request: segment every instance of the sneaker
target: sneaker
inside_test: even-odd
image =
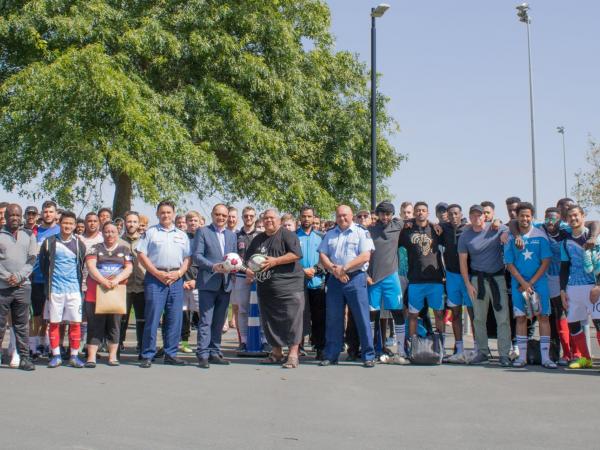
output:
[[[569,364],[569,360],[564,358],[560,358],[558,361],[558,366],[565,367],[567,367]]]
[[[466,362],[465,354],[462,352],[458,353],[456,353],[450,356],[448,356],[444,362],[452,364],[466,364],[467,360]]]
[[[499,361],[501,367],[509,367],[513,366],[513,363],[508,356],[500,356]]]
[[[477,354],[473,356],[470,360],[467,361],[467,364],[474,365],[484,364],[488,364],[489,360],[488,356],[483,353],[479,352],[477,352]]]
[[[518,349],[511,349],[509,352],[508,356],[510,360],[514,361],[519,357],[519,353]]]
[[[544,368],[549,369],[557,369],[558,367],[558,366],[555,362],[551,360],[548,360],[544,362],[543,361],[542,365]]]
[[[49,361],[47,367],[50,368],[56,368],[62,365],[62,359],[60,355],[53,355]]]
[[[410,361],[404,356],[398,354],[394,354],[389,358],[387,362],[388,364],[397,365],[409,365]]]
[[[578,359],[573,361],[568,365],[569,369],[585,369],[592,368],[592,362],[591,360],[584,357],[582,357]]]
[[[35,370],[35,366],[33,362],[28,358],[22,358],[18,367],[21,370],[27,371],[31,371]]]
[[[14,351],[12,354],[11,360],[9,364],[9,367],[12,368],[18,368],[20,363],[20,355],[17,353],[19,352]]]
[[[69,358],[68,365],[69,367],[78,368],[83,368],[85,365],[85,363],[79,359],[80,358],[76,355],[74,355]]]
[[[514,368],[524,368],[526,365],[526,361],[521,359],[514,360],[512,364]]]
[[[179,351],[183,353],[194,353],[194,350],[190,347],[188,342],[187,341],[183,341],[179,347]]]

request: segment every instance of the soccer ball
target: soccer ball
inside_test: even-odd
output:
[[[241,257],[236,253],[229,253],[224,256],[223,266],[227,272],[235,272],[241,269],[243,265]]]
[[[256,273],[261,271],[262,269],[262,263],[266,261],[267,257],[265,255],[261,254],[253,254],[249,259],[247,263],[247,267],[252,271]]]

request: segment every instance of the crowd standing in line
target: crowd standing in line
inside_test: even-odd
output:
[[[593,367],[584,329],[591,316],[600,343],[600,223],[586,220],[584,210],[567,197],[545,210],[543,220],[536,222],[534,205],[511,196],[505,201],[510,222],[503,224],[495,215],[495,205],[488,200],[469,207],[465,215],[460,204],[437,203],[432,221],[427,202],[402,202],[398,217],[391,201],[381,202],[374,211],[360,210],[355,215],[348,205],[337,206],[334,221],[323,219],[309,206],[300,207],[297,217],[269,208],[260,214],[250,205],[242,209],[240,228],[237,208],[220,203],[212,208],[209,225],[197,210],[176,216],[176,204],[163,200],[156,208],[157,224],[150,226],[148,218],[132,210],[115,219],[109,207],[87,213],[83,219],[49,201],[22,210],[19,204],[0,203],[0,346],[7,327],[12,334],[8,352],[10,367],[33,371],[41,358],[48,358],[47,367],[96,368],[98,352],[108,351],[107,365],[118,367],[132,310],[135,318],[136,351],[141,368],[150,368],[159,357],[166,365],[186,365],[178,354],[196,353],[199,368],[209,369],[211,364],[230,365],[221,348],[221,335],[230,327],[236,328],[241,354],[247,350],[251,291],[256,290],[260,312],[260,344],[268,356],[258,362],[294,370],[307,355],[307,337],[319,366],[336,365],[345,350],[347,361],[361,360],[368,369],[379,363],[405,365],[414,360],[418,337],[428,335],[441,343],[441,362],[459,364],[487,364],[490,360],[488,332],[498,338],[498,363],[504,367],[525,367],[532,356],[532,341],[538,323],[540,364],[548,370],[567,365],[571,370]],[[97,292],[119,288],[124,294],[125,314],[102,313],[97,307]],[[474,349],[466,350],[463,339],[463,309],[472,321]],[[444,345],[447,322],[451,325],[455,347],[448,352]],[[244,262],[232,270],[226,259],[233,254]],[[189,341],[192,326],[198,329],[195,351]],[[158,347],[157,333],[160,327],[163,345]]]

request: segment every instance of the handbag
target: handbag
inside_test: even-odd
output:
[[[424,337],[417,335],[411,339],[411,349],[409,358],[412,364],[425,365],[438,365],[442,363],[443,353],[443,349],[440,337],[436,334],[429,334]]]
[[[96,297],[95,314],[126,314],[126,285],[119,284],[114,289],[107,290],[98,283],[96,290]]]

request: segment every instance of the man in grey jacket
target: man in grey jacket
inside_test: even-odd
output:
[[[16,339],[17,347],[20,358],[19,369],[30,371],[35,369],[35,365],[30,361],[28,347],[29,325],[29,314],[31,291],[30,277],[37,254],[37,243],[35,237],[31,231],[21,228],[23,214],[20,206],[16,204],[9,204],[5,211],[6,225],[0,229],[0,349],[5,332],[8,316],[10,312]]]

